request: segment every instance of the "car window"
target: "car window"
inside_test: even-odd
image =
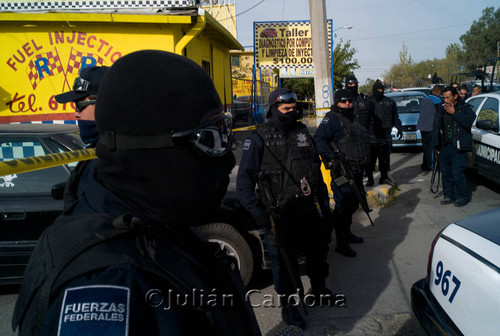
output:
[[[69,174],[64,165],[22,173],[9,175],[0,177],[0,195],[33,194],[50,194],[52,186],[68,178]],[[22,137],[0,137],[0,162],[16,159],[21,159],[34,156],[46,155],[48,152],[42,144],[34,138]]]
[[[475,110],[476,116],[478,113],[478,109],[481,103],[483,102],[484,98],[485,97],[480,97],[476,98],[472,98],[467,102],[471,105],[472,105],[474,112]]]
[[[491,131],[498,132],[499,128],[499,100],[497,99],[488,97],[486,101],[479,112],[477,117],[477,121],[487,120],[491,121],[493,130]]]
[[[395,101],[397,107],[398,113],[419,113],[420,109],[420,104],[422,100],[425,96],[423,95],[416,95],[412,96],[389,96],[389,98]]]
[[[46,144],[50,149],[53,153],[60,153],[65,152],[69,150],[69,148],[51,138],[44,138],[44,140]],[[79,162],[72,162],[65,165],[67,166],[72,170],[75,168],[78,163]]]

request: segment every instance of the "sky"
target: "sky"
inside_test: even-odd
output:
[[[335,31],[334,42],[351,40],[351,47],[357,50],[355,57],[361,67],[353,72],[362,86],[367,80],[381,78],[391,65],[399,63],[399,55],[404,42],[414,62],[444,58],[446,47],[452,43],[460,43],[459,37],[470,29],[472,23],[480,18],[485,7],[499,8],[498,0],[355,0],[349,1],[325,0],[328,19],[333,19],[333,30],[351,24],[352,29],[339,29]],[[253,50],[253,22],[260,22],[310,20],[309,7],[309,0],[234,0],[235,4],[238,41],[249,50]]]

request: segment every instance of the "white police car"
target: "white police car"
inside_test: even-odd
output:
[[[466,102],[472,105],[477,117],[472,129],[473,142],[472,161],[472,168],[476,170],[481,175],[499,184],[500,184],[500,137],[499,128],[500,90],[495,92],[487,93],[474,96],[467,99]]]
[[[413,311],[422,326],[429,335],[499,335],[500,328],[500,207],[465,219],[449,225],[437,235],[432,244],[429,256],[426,278],[416,282],[411,289],[411,302]]]

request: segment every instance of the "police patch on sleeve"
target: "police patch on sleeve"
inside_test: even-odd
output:
[[[327,117],[323,118],[323,119],[321,123],[324,124],[328,123],[329,119],[330,118]]]
[[[251,144],[251,140],[250,139],[246,139],[244,143],[243,150],[249,150]]]
[[[91,286],[86,286],[70,288],[65,290],[61,311],[57,336],[64,336],[77,335],[82,336],[91,335],[124,336],[128,335],[129,321],[130,289],[126,287],[109,285],[95,285]]]

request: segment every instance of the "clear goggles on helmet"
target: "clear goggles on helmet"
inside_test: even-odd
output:
[[[183,131],[173,133],[172,136],[174,142],[176,138],[187,138],[194,146],[196,148],[205,154],[212,156],[220,156],[226,154],[230,148],[232,140],[231,116],[229,115],[220,114],[214,117],[213,117],[195,128]]]
[[[188,141],[197,149],[206,155],[214,157],[221,156],[227,153],[231,146],[232,138],[231,115],[220,113],[194,128],[182,131],[179,131],[168,134],[148,135],[133,135],[117,134],[113,131],[106,131],[101,136],[99,141],[111,150],[122,149],[149,149],[160,148],[181,147],[184,142]]]
[[[297,101],[297,97],[295,93],[293,92],[288,92],[278,96],[275,101],[275,103],[293,103]]]
[[[351,79],[346,80],[346,85],[358,84],[358,83],[357,79],[353,78],[349,78]]]
[[[93,84],[89,81],[81,77],[77,77],[74,82],[73,87],[73,91],[80,92],[97,92],[98,87]]]

